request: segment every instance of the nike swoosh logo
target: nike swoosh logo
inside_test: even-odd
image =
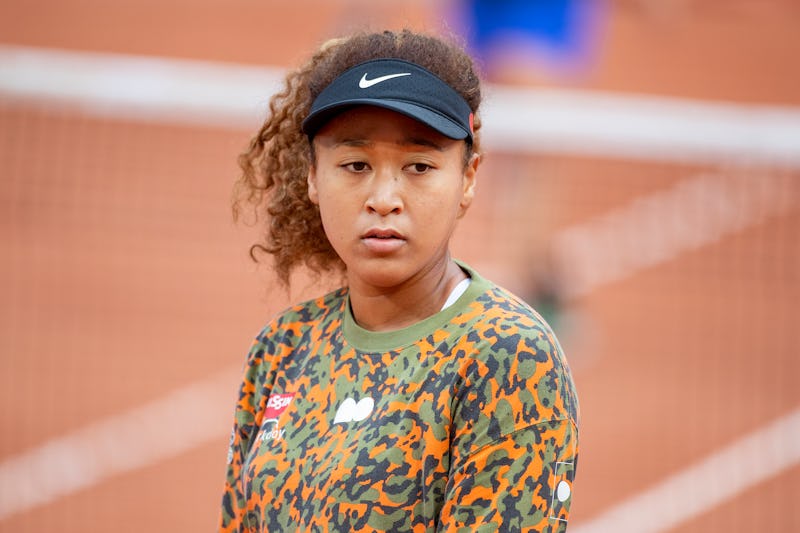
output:
[[[372,79],[371,80],[367,79],[367,73],[365,73],[359,82],[359,86],[362,90],[373,86],[389,79],[411,75],[411,73],[401,73],[391,74]]]

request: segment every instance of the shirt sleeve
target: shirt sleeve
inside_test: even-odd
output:
[[[469,455],[453,469],[448,483],[444,505],[440,517],[440,531],[452,532],[469,531],[523,531],[555,533],[565,531],[568,523],[572,489],[577,458],[577,430],[572,420],[555,420],[534,425],[513,432]]]
[[[500,332],[500,322],[491,322],[474,356],[467,359],[461,373],[462,380],[455,395],[449,476],[439,522],[441,531],[502,531],[561,532],[566,530],[578,453],[578,403],[572,378],[559,344],[549,327],[542,319],[513,323]]]
[[[223,493],[219,525],[219,532],[227,532],[245,531],[246,497],[243,490],[242,475],[246,465],[246,458],[258,430],[266,396],[264,389],[265,385],[265,346],[258,338],[249,351],[242,383],[239,389],[238,400],[235,407],[233,427],[230,438],[225,481]]]

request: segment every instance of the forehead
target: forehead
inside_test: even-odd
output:
[[[378,107],[366,105],[362,105],[346,109],[329,120],[316,134],[315,141],[319,141],[323,145],[353,141],[385,141],[405,144],[416,141],[424,145],[433,145],[443,148],[463,144],[464,141],[453,140],[443,135],[424,124],[416,120],[394,111]]]

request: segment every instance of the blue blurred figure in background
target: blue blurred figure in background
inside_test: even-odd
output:
[[[595,55],[599,26],[605,6],[605,0],[461,0],[456,17],[461,19],[457,24],[461,26],[461,32],[468,41],[471,52],[481,60],[486,75],[493,80],[512,82],[532,81],[542,77],[560,80],[566,78],[572,79],[585,76],[591,67]]]

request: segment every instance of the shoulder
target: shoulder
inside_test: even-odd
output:
[[[469,274],[473,278],[475,289],[471,294],[472,297],[464,310],[463,320],[468,320],[471,326],[479,326],[501,328],[495,334],[537,331],[545,331],[552,335],[552,330],[543,317],[526,302],[516,295],[491,281],[484,278],[475,270],[463,263],[459,263]]]
[[[473,335],[473,340],[499,347],[526,341],[539,341],[545,351],[561,352],[561,348],[551,327],[541,315],[522,299],[505,289],[489,282],[485,290],[476,297],[470,307],[469,329]]]
[[[563,362],[563,352],[554,332],[545,319],[526,302],[515,294],[484,278],[476,271],[463,263],[459,263],[474,280],[468,295],[451,321],[451,327],[460,330],[461,343],[479,359],[491,365],[496,364],[497,360],[526,358],[532,351],[534,360],[540,364],[560,366]]]
[[[465,418],[485,416],[484,406],[497,403],[498,413],[508,409],[510,415],[498,426],[496,436],[536,423],[569,419],[576,422],[578,418],[578,405],[571,373],[561,346],[555,334],[544,318],[522,299],[489,281],[483,289],[467,306],[460,325],[463,329],[461,345],[465,350],[459,366],[465,388],[461,393],[479,400],[473,405],[465,405]]]
[[[263,363],[265,359],[278,357],[287,353],[307,341],[314,331],[328,330],[335,322],[340,321],[347,301],[347,291],[344,287],[317,298],[302,302],[285,309],[270,320],[255,337],[248,356],[249,365]]]
[[[314,327],[333,319],[340,319],[347,300],[347,289],[340,288],[317,298],[296,304],[279,313],[262,329],[257,337],[259,341],[266,342],[277,337],[289,338],[298,334],[305,329]]]
[[[487,290],[484,291],[478,299],[479,303],[485,307],[486,312],[490,313],[494,317],[500,317],[525,323],[529,322],[532,324],[546,324],[541,316],[526,302],[519,297],[507,290],[489,281]]]

